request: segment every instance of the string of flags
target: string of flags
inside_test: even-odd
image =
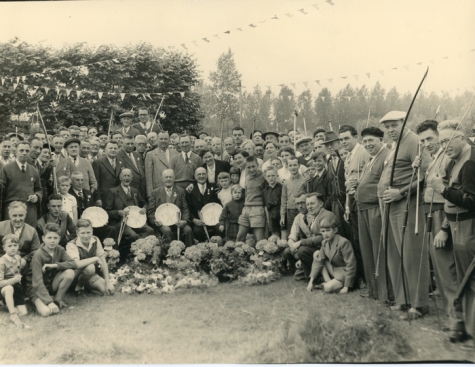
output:
[[[193,45],[198,47],[200,42],[209,43],[215,39],[221,39],[219,35],[228,35],[237,31],[238,33],[243,32],[248,27],[254,29],[258,27],[258,24],[254,23],[251,23],[246,26],[239,27],[232,30],[229,29],[221,33],[214,34],[214,35],[191,41]],[[282,19],[286,17],[291,18],[296,14],[307,15],[309,14],[308,10],[314,10],[307,8],[307,9],[303,8],[294,11],[296,12],[290,12],[280,16],[275,15],[270,18],[264,19],[256,23],[262,24],[268,21],[273,21]],[[320,10],[320,5],[316,3],[310,6],[316,10]],[[183,43],[180,45],[183,49],[188,50],[189,43]],[[333,7],[334,3],[332,0],[324,0],[324,2]]]

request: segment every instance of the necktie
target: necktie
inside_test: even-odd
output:
[[[306,215],[304,215],[303,220],[304,222],[307,226],[308,228],[308,220]]]
[[[129,153],[129,157],[132,161],[136,169],[137,168],[138,170],[137,164],[134,158],[133,153]]]
[[[171,189],[166,189],[167,196],[170,197],[171,197],[172,193]]]
[[[205,191],[205,186],[204,185],[200,185],[200,191],[203,196]]]
[[[25,165],[21,165],[21,169],[22,173],[25,173],[26,172],[25,167]]]
[[[132,198],[129,186],[127,189],[126,187],[126,190],[127,198],[130,199]]]
[[[83,192],[81,191],[78,192],[78,197],[81,199],[83,199]]]
[[[187,164],[189,160],[188,155],[188,153],[185,153],[185,164]]]
[[[111,161],[111,164],[115,171],[116,167],[116,163],[115,159]]]

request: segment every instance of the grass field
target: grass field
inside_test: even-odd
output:
[[[399,320],[399,313],[393,312],[371,300],[360,298],[358,291],[345,295],[326,295],[318,291],[310,293],[306,292],[304,283],[296,283],[288,276],[266,286],[242,286],[227,284],[204,290],[184,290],[162,296],[117,294],[111,297],[92,296],[76,300],[72,295],[67,299],[74,308],[64,310],[58,315],[44,319],[34,314],[23,317],[32,330],[21,330],[10,324],[6,309],[1,312],[2,332],[0,336],[0,363],[36,363],[40,364],[61,363],[282,363],[315,362],[360,362],[458,360],[475,361],[473,349],[469,349],[471,342],[464,345],[454,345],[446,341],[445,333],[439,332],[434,311],[426,318],[410,323]]]

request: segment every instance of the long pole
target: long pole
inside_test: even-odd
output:
[[[307,130],[305,117],[303,117],[303,121],[304,125],[305,136],[307,136]]]
[[[417,170],[417,182],[416,201],[416,210],[415,229],[415,235],[418,236],[419,230],[419,212],[420,192],[420,173],[421,169],[420,164]],[[418,156],[421,157],[421,144],[419,141],[419,147]]]
[[[371,113],[370,109],[369,109],[367,121],[366,126],[367,128],[369,126],[370,116],[370,111]]]
[[[154,125],[156,122],[157,117],[159,113],[161,107],[165,97],[165,95],[163,95],[160,103],[158,107],[153,121],[151,125],[149,133],[150,132],[154,131],[153,130]]]
[[[111,115],[108,128],[108,137],[110,140],[111,127],[113,119],[113,109],[111,109]]]
[[[242,85],[240,80],[239,83],[239,119],[240,125],[238,126],[242,127]]]
[[[223,148],[224,144],[223,142],[224,126],[224,116],[222,116],[221,119],[221,146],[220,159],[223,160]]]
[[[293,137],[294,141],[294,149],[295,153],[297,149],[296,146],[297,139],[296,136],[296,128],[297,118],[298,114],[296,110],[294,112],[294,133]]]
[[[52,152],[50,142],[48,137],[47,132],[38,104],[37,105],[37,114],[42,125],[46,139],[47,141],[50,154],[51,159],[52,157]],[[58,191],[56,173],[56,167],[53,167],[53,180],[54,192],[57,193]]]

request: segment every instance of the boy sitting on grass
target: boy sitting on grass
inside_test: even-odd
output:
[[[13,234],[7,234],[2,240],[3,249],[5,253],[0,259],[0,281],[1,297],[5,302],[9,311],[11,320],[17,326],[25,328],[30,328],[22,322],[19,317],[27,314],[27,310],[25,305],[24,292],[21,283],[22,277],[20,273],[21,263],[21,258],[18,253],[19,247],[19,240],[17,236]]]
[[[66,292],[74,279],[74,273],[73,269],[76,269],[76,263],[59,244],[61,231],[59,225],[52,223],[48,223],[45,227],[42,239],[44,243],[41,246],[34,254],[31,262],[32,272],[32,294],[31,299],[40,315],[46,317],[59,312],[59,309],[69,307],[63,300]]]
[[[78,267],[74,271],[76,284],[74,292],[76,296],[83,295],[85,286],[89,287],[92,293],[97,293],[102,295],[114,292],[114,288],[111,284],[109,277],[108,265],[105,256],[105,252],[99,239],[93,235],[93,230],[92,223],[87,219],[80,219],[77,224],[77,238],[66,245],[66,252],[75,262]],[[101,265],[102,271],[104,278],[96,274],[96,263]]]
[[[343,294],[348,292],[348,290],[353,284],[356,272],[356,258],[353,251],[351,243],[345,238],[337,234],[337,220],[330,218],[325,218],[320,223],[320,232],[323,237],[322,248],[314,253],[314,258],[308,286],[306,290],[310,291],[315,287],[313,283],[317,276],[321,273],[324,279],[323,288],[326,293],[338,292]]]

